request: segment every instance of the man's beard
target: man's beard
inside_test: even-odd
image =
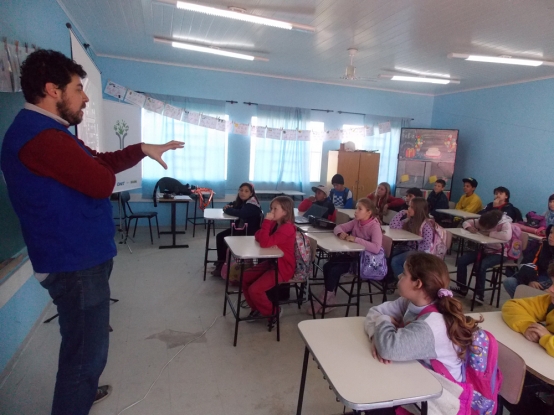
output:
[[[64,95],[62,93],[62,101],[56,103],[56,106],[61,118],[65,120],[71,125],[75,125],[80,124],[82,120],[81,109],[75,112],[71,111],[68,106]]]

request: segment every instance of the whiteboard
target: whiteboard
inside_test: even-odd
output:
[[[141,142],[141,108],[137,106],[133,105],[106,100],[102,100],[103,114],[103,129],[102,140],[100,143],[100,151],[105,152],[112,152]],[[117,174],[114,192],[119,192],[139,188],[141,187],[141,162],[133,167]]]
[[[70,31],[72,59],[83,67],[88,76],[83,81],[84,92],[88,95],[89,100],[84,111],[83,121],[77,127],[77,135],[89,148],[98,151],[102,141],[103,129],[101,129],[103,112],[102,109],[102,85],[100,72],[75,35]]]

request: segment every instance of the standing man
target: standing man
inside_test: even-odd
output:
[[[146,155],[168,168],[161,157],[165,151],[182,148],[185,143],[174,141],[161,145],[140,143],[112,153],[99,153],[87,147],[69,131],[67,127],[81,123],[88,98],[84,92],[81,80],[86,74],[82,67],[59,52],[48,50],[39,50],[30,55],[21,66],[21,84],[26,103],[9,128],[3,142],[0,160],[12,205],[19,218],[24,238],[36,277],[48,291],[58,309],[60,329],[62,338],[52,410],[52,415],[87,415],[94,402],[106,397],[111,389],[108,385],[98,387],[98,381],[107,361],[109,338],[108,334],[110,289],[108,282],[112,270],[113,258],[117,253],[114,238],[115,229],[109,197],[115,185],[115,174],[134,166]]]

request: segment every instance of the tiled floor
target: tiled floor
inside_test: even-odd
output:
[[[129,243],[134,253],[121,244],[111,279],[112,296],[121,300],[111,306],[111,324],[114,330],[111,334],[109,360],[100,382],[113,385],[113,395],[93,407],[91,415],[115,415],[145,396],[154,381],[159,377],[147,396],[139,403],[126,410],[123,414],[188,415],[215,414],[236,415],[259,414],[278,415],[295,413],[299,387],[304,347],[297,330],[297,323],[310,317],[305,312],[306,305],[300,312],[294,305],[285,306],[281,327],[281,342],[276,342],[275,332],[268,333],[264,323],[240,324],[237,348],[232,346],[234,324],[232,315],[222,316],[224,280],[208,276],[205,283],[202,279],[205,232],[199,229],[194,239],[191,232],[179,238],[191,248],[161,250],[150,244],[148,230],[139,228],[135,241]],[[38,327],[16,366],[0,390],[0,415],[24,414],[43,415],[49,414],[56,372],[59,337],[57,321]],[[343,408],[337,401],[314,363],[310,361],[304,401],[304,414],[339,414]],[[190,344],[162,371],[163,366],[190,340]],[[361,310],[364,315],[369,307],[369,300],[365,297]],[[329,317],[340,317],[344,312],[334,311]],[[481,306],[476,311],[493,310],[488,306]],[[212,324],[211,329],[203,336],[194,340]],[[162,236],[163,243],[169,242],[169,236]],[[50,311],[53,315],[56,311],[51,305]]]

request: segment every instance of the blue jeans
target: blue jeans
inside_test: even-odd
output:
[[[394,248],[392,254],[391,262],[391,266],[395,279],[398,280],[399,276],[403,271],[404,269],[403,267],[407,257],[411,253],[416,251],[411,250],[405,245],[400,245],[395,247]]]
[[[60,332],[62,339],[61,343],[52,410],[52,415],[84,415],[88,414],[95,397],[100,376],[107,362],[109,339],[109,307],[110,291],[108,282],[113,266],[112,259],[89,269],[80,271],[51,273],[41,284],[49,293],[57,307],[59,315]]]
[[[478,297],[484,297],[484,292],[486,280],[486,270],[501,263],[501,256],[497,254],[483,254],[480,267],[476,272],[476,283],[475,285]],[[467,283],[467,267],[476,261],[478,252],[474,251],[465,254],[458,259],[457,272],[457,282],[466,285]],[[461,286],[460,288],[464,290],[467,288]]]
[[[513,298],[515,294],[516,289],[518,285],[523,284],[518,278],[518,274],[517,273],[510,277],[506,278],[503,282],[503,284],[510,297]],[[546,276],[539,276],[538,281],[541,285],[542,289],[544,290],[548,288],[552,285],[552,281],[550,277]]]

